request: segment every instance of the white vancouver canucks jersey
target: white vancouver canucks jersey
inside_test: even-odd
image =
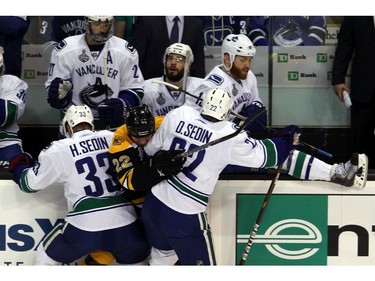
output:
[[[238,113],[245,107],[250,105],[252,102],[257,101],[262,103],[260,99],[257,85],[257,81],[255,76],[253,72],[249,70],[246,80],[236,80],[226,72],[222,70],[223,65],[219,65],[214,67],[210,73],[206,76],[200,87],[196,89],[194,94],[202,98],[204,97],[205,93],[211,89],[218,87],[228,91],[231,95],[234,102],[232,109],[233,112]],[[201,107],[201,101],[190,97],[186,99],[186,104],[195,108],[200,109]],[[227,120],[234,120],[235,116],[231,114]]]
[[[4,114],[2,122],[0,122],[0,148],[6,147],[16,143],[20,144],[21,142],[17,135],[19,128],[17,121],[23,114],[26,106],[27,98],[27,92],[28,86],[26,82],[20,79],[16,76],[10,75],[2,75],[0,78],[0,98],[5,101],[4,108],[1,108],[2,114]]]
[[[184,165],[182,172],[163,181],[152,188],[152,193],[161,201],[169,207],[181,213],[188,214],[196,214],[205,211],[211,194],[213,191],[221,171],[229,164],[258,168],[263,167],[273,167],[276,165],[277,157],[275,146],[273,142],[267,139],[262,141],[249,138],[243,130],[241,133],[230,139],[199,151],[188,157]],[[188,106],[185,105],[173,110],[166,115],[161,125],[153,137],[145,147],[146,154],[152,155],[161,149],[168,150],[184,149],[188,150],[225,136],[234,132],[238,127],[231,122],[227,121],[223,121],[215,123],[210,122],[203,118],[197,110]]]
[[[75,133],[72,138],[66,138],[53,142],[39,154],[38,160],[39,164],[31,168],[24,171],[21,176],[20,185],[23,192],[36,192],[56,183],[62,184],[64,188],[64,193],[67,200],[68,213],[65,220],[78,228],[88,231],[97,231],[120,227],[131,223],[136,220],[136,216],[134,208],[131,204],[123,195],[116,182],[109,173],[109,148],[112,139],[113,133],[109,131],[105,130],[94,132],[90,130],[84,130]]]
[[[153,82],[154,80],[159,81],[164,81],[164,76],[161,77],[149,79],[145,81],[144,96],[142,100],[142,103],[147,105],[150,109],[154,116],[161,116],[166,115],[169,111],[182,105],[185,103],[186,96],[183,92],[174,90],[169,90],[167,86],[163,84]],[[197,87],[203,82],[203,78],[191,77],[187,77],[187,82],[186,91],[190,93],[194,93]]]
[[[104,86],[108,84],[108,98],[117,98],[120,91],[128,89],[133,89],[142,90],[144,86],[144,79],[138,65],[139,60],[138,53],[134,47],[126,41],[113,35],[104,45],[103,49],[95,55],[91,53],[85,39],[85,34],[67,37],[59,43],[52,52],[51,57],[48,79],[45,84],[46,88],[50,85],[52,80],[57,77],[66,80],[71,79],[73,89],[72,104],[77,105],[87,104],[92,110],[94,117],[98,116],[96,108],[98,104],[107,98]],[[105,72],[105,65],[107,69]]]

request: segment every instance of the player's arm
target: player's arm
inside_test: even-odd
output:
[[[0,128],[5,128],[17,122],[18,118],[23,115],[26,106],[28,85],[20,79],[15,77],[10,76],[5,80],[7,85],[2,85],[2,98],[0,98]]]
[[[266,161],[263,167],[267,168],[274,167],[284,163],[289,156],[292,150],[297,148],[300,142],[299,140],[301,135],[301,131],[299,127],[294,125],[290,125],[275,133],[273,137],[268,139],[260,140],[263,146],[267,156],[265,157]]]
[[[62,109],[68,106],[71,101],[72,97],[73,82],[70,76],[69,65],[74,65],[74,63],[71,59],[69,55],[64,50],[67,46],[65,39],[56,46],[51,55],[51,59],[48,74],[48,79],[45,84],[45,86],[47,93],[47,101],[51,107],[58,109]]]
[[[115,168],[116,175],[123,188],[134,191],[146,191],[150,189],[155,185],[165,179],[169,176],[178,174],[181,171],[186,158],[173,159],[176,155],[184,152],[180,150],[168,151],[163,150],[159,151],[152,156],[148,156],[139,148],[130,147],[123,151],[120,151],[110,154],[112,162]]]
[[[18,113],[17,109],[17,105],[14,101],[2,99],[0,97],[0,128],[5,128],[16,122]]]
[[[97,108],[100,119],[110,123],[114,123],[122,120],[129,108],[141,105],[141,100],[144,95],[143,86],[144,88],[144,79],[138,65],[138,54],[134,47],[130,43],[125,43],[125,52],[126,56],[122,56],[122,59],[120,63],[120,75],[120,90],[117,98],[113,97],[105,100],[99,104]]]
[[[52,142],[41,151],[36,160],[29,154],[25,152],[13,157],[9,161],[9,170],[13,175],[13,179],[18,185],[22,192],[33,193],[42,190],[55,183],[60,183],[62,179],[66,178],[69,171],[66,174],[63,168],[63,163],[61,160],[61,152],[57,146],[57,142]]]
[[[144,79],[143,75],[139,66],[139,57],[138,52],[133,45],[128,42],[125,44],[125,48],[124,52],[127,56],[122,56],[122,64],[120,65],[122,74],[120,83],[120,87],[119,98],[123,99],[125,102],[131,106],[135,106],[140,105],[142,99],[144,95]]]
[[[140,158],[140,152],[139,148],[129,147],[123,151],[119,151],[111,154],[111,159],[114,166],[116,175],[123,188],[134,191],[143,191],[148,190],[154,185],[166,178],[160,175],[156,169],[150,165],[150,158],[146,156],[145,160]]]

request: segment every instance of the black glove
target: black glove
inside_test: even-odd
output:
[[[107,121],[105,122],[113,123],[118,121],[124,117],[127,111],[128,107],[126,103],[122,99],[118,98],[111,98],[100,103],[97,108],[100,120]]]
[[[48,89],[48,96],[47,100],[50,105],[54,108],[61,109],[65,107],[70,103],[72,96],[72,85],[70,81],[68,80],[64,80],[58,77],[53,80],[52,81]]]
[[[175,175],[181,172],[181,171],[186,160],[186,157],[174,157],[182,153],[186,150],[161,150],[157,152],[156,152],[152,158],[151,159],[151,166],[157,169],[159,173],[163,176],[168,176]]]

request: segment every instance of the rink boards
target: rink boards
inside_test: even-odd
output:
[[[375,185],[373,181],[369,181],[364,189],[346,188],[326,182],[310,182],[279,180],[268,203],[245,264],[248,265],[375,265]],[[66,214],[66,203],[62,186],[56,185],[37,193],[29,194],[21,192],[11,180],[0,180],[0,265],[33,265],[35,250],[43,238]],[[217,185],[213,194],[207,211],[213,233],[218,265],[238,265],[270,184],[271,180],[220,180]]]

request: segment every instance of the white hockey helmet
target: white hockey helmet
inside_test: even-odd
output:
[[[63,122],[64,133],[66,137],[70,137],[70,136],[66,130],[65,126],[66,124],[67,123],[71,130],[77,125],[81,123],[87,123],[91,125],[93,131],[94,127],[94,118],[91,109],[86,105],[77,106],[75,105],[71,105],[67,110],[63,119],[62,124]]]
[[[251,41],[246,35],[242,34],[230,34],[225,37],[225,38],[222,44],[222,58],[224,63],[224,56],[226,53],[229,54],[230,58],[230,65],[228,71],[232,66],[236,55],[243,56],[247,56],[251,57],[255,56],[256,50]],[[227,68],[225,64],[223,65]]]
[[[185,57],[186,58],[187,58],[186,62],[189,68],[194,61],[194,56],[192,50],[189,45],[184,44],[180,43],[174,43],[172,44],[166,48],[164,56],[164,63],[166,60],[168,55],[174,53],[172,54],[177,54]]]
[[[5,68],[3,56],[0,52],[0,75],[1,77],[4,73],[5,75]]]
[[[203,99],[202,109],[201,110],[201,114],[205,116],[209,116],[217,120],[223,120],[227,117],[231,110],[233,106],[233,101],[230,94],[226,90],[219,88],[215,88],[208,91],[205,95]]]
[[[113,36],[114,26],[114,17],[112,16],[84,16],[85,20],[85,24],[86,34],[87,35],[95,42],[99,44],[104,44],[109,38]],[[110,24],[110,27],[105,37],[98,37],[94,34],[92,34],[90,27],[90,23],[92,23],[93,22],[97,22],[106,23]]]

